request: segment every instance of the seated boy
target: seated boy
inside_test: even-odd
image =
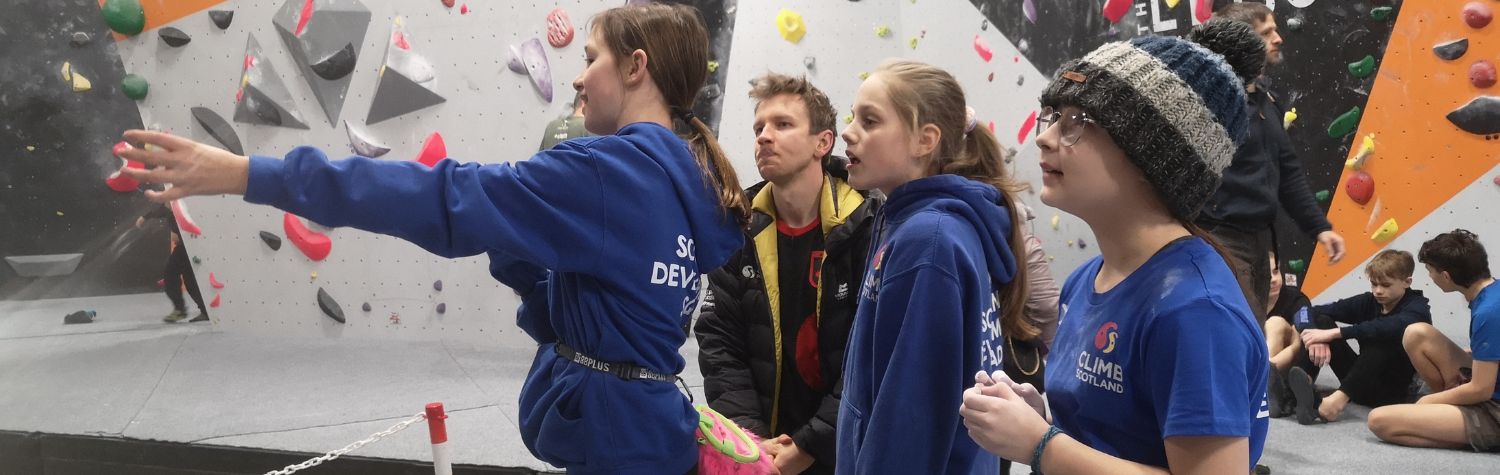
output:
[[[1462,229],[1440,235],[1422,245],[1419,255],[1433,281],[1445,292],[1460,292],[1468,302],[1471,312],[1470,333],[1471,352],[1465,352],[1430,325],[1420,324],[1410,326],[1405,335],[1405,347],[1420,375],[1436,393],[1425,396],[1413,404],[1387,406],[1375,410],[1369,416],[1368,427],[1380,439],[1397,444],[1416,447],[1459,448],[1469,447],[1477,451],[1488,451],[1500,448],[1500,386],[1497,382],[1497,370],[1500,366],[1500,286],[1495,285],[1488,266],[1488,256],[1475,235]]]
[[[1408,402],[1410,385],[1415,371],[1402,345],[1403,333],[1410,324],[1421,322],[1431,323],[1429,303],[1419,290],[1410,290],[1415,263],[1409,252],[1386,249],[1377,254],[1366,267],[1366,274],[1371,284],[1371,292],[1313,308],[1311,312],[1313,328],[1302,330],[1301,335],[1305,353],[1313,366],[1297,365],[1289,370],[1286,382],[1296,401],[1295,410],[1299,424],[1308,425],[1319,421],[1335,421],[1349,402],[1375,407]],[[1326,398],[1319,397],[1313,385],[1319,366],[1332,365],[1341,387]],[[1346,339],[1358,339],[1360,350],[1356,355]],[[1341,328],[1335,322],[1350,325]]]
[[[1298,359],[1304,348],[1298,331],[1311,327],[1310,311],[1311,307],[1310,301],[1297,286],[1286,283],[1280,270],[1277,258],[1275,254],[1270,257],[1271,279],[1268,317],[1264,328],[1272,369],[1268,381],[1269,406],[1270,417],[1279,418],[1292,414],[1295,400],[1284,382],[1288,370],[1295,364],[1307,358]]]

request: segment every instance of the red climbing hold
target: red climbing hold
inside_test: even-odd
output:
[[[209,276],[210,278],[210,283],[212,287],[216,289],[220,289],[224,288],[224,284],[220,283],[216,278],[215,274],[211,272]]]
[[[1130,0],[1106,0],[1102,12],[1104,17],[1112,23],[1117,23],[1130,9],[1134,2]]]
[[[468,8],[466,3],[462,5],[461,4],[460,13],[462,14],[466,14],[469,12],[469,8]]]
[[[1498,186],[1500,186],[1500,175],[1498,175],[1493,179],[1493,183],[1497,185]]]
[[[212,308],[216,308],[220,307],[221,303],[221,295],[216,293],[215,298],[211,301],[210,306]]]
[[[427,138],[417,159],[419,163],[432,167],[448,156],[443,138],[439,133],[434,132]]]
[[[441,0],[443,5],[448,8],[452,8],[455,4],[455,0]]]
[[[117,192],[125,193],[137,190],[140,186],[140,182],[134,178],[124,174],[124,169],[129,168],[144,169],[144,163],[126,160],[119,156],[124,151],[132,149],[131,145],[123,141],[121,141],[114,146],[112,151],[115,156],[121,158],[125,163],[120,170],[113,173],[107,178],[106,183],[108,187]]]
[[[1474,86],[1481,89],[1493,86],[1497,80],[1497,74],[1496,67],[1489,60],[1480,60],[1472,64],[1469,70],[1469,79]]]
[[[287,212],[284,216],[284,231],[287,236],[299,250],[310,259],[314,261],[323,261],[331,251],[331,241],[326,235],[309,230],[298,217]]]
[[[569,16],[560,6],[552,10],[547,17],[548,30],[547,34],[549,44],[555,48],[561,48],[570,44],[574,37],[574,29]]]
[[[183,232],[196,236],[202,235],[202,230],[194,221],[188,211],[187,205],[180,200],[171,201],[170,207],[179,228]]]
[[[1027,138],[1031,135],[1034,128],[1037,122],[1037,111],[1032,111],[1023,124],[1017,135],[1017,144],[1021,144],[1025,143]]]
[[[294,36],[301,37],[314,11],[314,0],[305,0],[296,26]]]
[[[1213,2],[1206,0],[1196,0],[1196,8],[1193,12],[1198,22],[1201,23],[1206,22],[1211,19],[1213,12]]]
[[[124,141],[120,141],[112,147],[112,154],[117,157],[122,158],[121,155],[124,152],[133,149],[133,148],[129,143]]]
[[[975,34],[973,42],[973,46],[975,50],[982,59],[987,62],[991,61],[993,57],[993,53],[990,47],[984,40],[980,34]]]
[[[1373,195],[1375,184],[1372,177],[1367,173],[1363,171],[1355,171],[1350,177],[1346,183],[1346,191],[1351,199],[1360,205],[1366,205]]]
[[[1466,4],[1461,12],[1464,20],[1471,28],[1478,29],[1484,28],[1492,21],[1493,15],[1491,8],[1487,5],[1478,1],[1473,1]]]

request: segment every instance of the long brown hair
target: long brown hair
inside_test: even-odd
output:
[[[714,191],[726,212],[741,227],[748,221],[749,206],[734,169],[710,128],[691,113],[696,97],[708,77],[708,35],[702,19],[697,10],[681,5],[652,4],[618,7],[604,11],[593,19],[592,25],[612,54],[623,62],[639,49],[648,56],[647,68],[673,115],[688,126],[689,132],[685,138],[693,151],[705,180]]]
[[[913,133],[926,124],[934,124],[941,132],[939,143],[932,155],[928,174],[953,174],[991,185],[998,190],[1012,222],[1008,245],[1017,262],[1017,273],[1013,280],[999,288],[1002,305],[1001,326],[1006,335],[1022,340],[1037,337],[1041,331],[1022,316],[1030,285],[1025,263],[1026,255],[1022,217],[1018,209],[1016,194],[1027,187],[1009,176],[1003,161],[1004,155],[998,141],[986,127],[976,127],[966,132],[969,123],[965,94],[961,86],[949,72],[927,64],[903,59],[891,59],[881,64],[876,71],[886,82],[891,103]]]

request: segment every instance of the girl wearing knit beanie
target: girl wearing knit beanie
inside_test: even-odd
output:
[[[1004,335],[1024,339],[1035,337],[1039,331],[1022,317],[1027,282],[1017,257],[1026,255],[1015,208],[1015,184],[1006,176],[999,145],[994,136],[967,112],[964,91],[950,73],[922,63],[894,59],[883,64],[861,85],[854,103],[854,120],[841,134],[847,145],[849,184],[860,189],[877,189],[889,196],[878,217],[859,305],[846,349],[841,410],[838,419],[837,473],[889,473],[996,474],[1001,461],[983,450],[969,437],[956,411],[971,374],[1001,370]]]
[[[1044,176],[1041,201],[1077,216],[1090,225],[1102,254],[1073,272],[1062,289],[1061,322],[1048,363],[1047,399],[1053,412],[1050,424],[1040,417],[1041,401],[1035,392],[1000,375],[976,375],[976,387],[966,392],[960,411],[975,440],[992,453],[1029,463],[1049,475],[1080,473],[1247,473],[1261,454],[1268,425],[1266,399],[1267,353],[1251,309],[1222,253],[1190,222],[1219,181],[1247,127],[1248,116],[1243,84],[1223,57],[1191,42],[1170,37],[1146,37],[1106,45],[1067,65],[1043,93],[1042,131],[1038,139]]]

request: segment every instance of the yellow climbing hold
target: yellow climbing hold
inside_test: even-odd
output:
[[[1371,239],[1377,243],[1383,244],[1391,240],[1399,231],[1399,226],[1397,222],[1393,217],[1387,220],[1372,234]]]
[[[1056,214],[1052,217],[1050,223],[1053,230],[1058,230],[1060,226],[1060,216]]]
[[[909,41],[909,47],[912,49],[916,49],[918,44],[918,37],[911,37]]]
[[[314,271],[310,273],[310,277],[312,280],[316,280],[318,275],[319,274],[315,271]]]
[[[1373,154],[1375,149],[1374,133],[1366,135],[1363,139],[1362,144],[1355,157],[1346,161],[1346,168],[1350,170],[1361,170],[1369,156]]]
[[[851,124],[853,121],[853,116],[852,114],[848,114],[843,117],[843,121],[847,124]]]
[[[883,24],[875,27],[875,32],[877,36],[882,38],[886,38],[890,36],[892,32],[889,26]]]
[[[1067,246],[1069,247],[1073,247],[1075,245],[1075,241],[1072,240],[1068,240],[1067,242]]]
[[[719,61],[711,60],[707,62],[707,67],[710,74],[715,74],[720,65]]]
[[[866,80],[870,76],[870,72],[861,72],[858,77],[862,80]]]
[[[27,145],[26,148],[28,152],[34,152],[36,148],[35,146]]]
[[[1284,129],[1289,129],[1293,122],[1297,119],[1298,115],[1295,107],[1288,111],[1284,115]]]
[[[1165,0],[1166,5],[1167,3],[1168,9],[1174,9],[1180,2],[1180,0]]]
[[[780,34],[785,40],[795,44],[800,42],[806,32],[806,26],[802,17],[799,13],[786,9],[781,9],[777,15],[777,27]]]
[[[60,217],[64,216],[64,213],[60,211],[58,211],[57,210],[56,215]]]
[[[70,62],[65,62],[61,68],[61,72],[63,80],[70,83],[74,92],[84,92],[92,89],[91,81],[79,74],[73,71]]]

